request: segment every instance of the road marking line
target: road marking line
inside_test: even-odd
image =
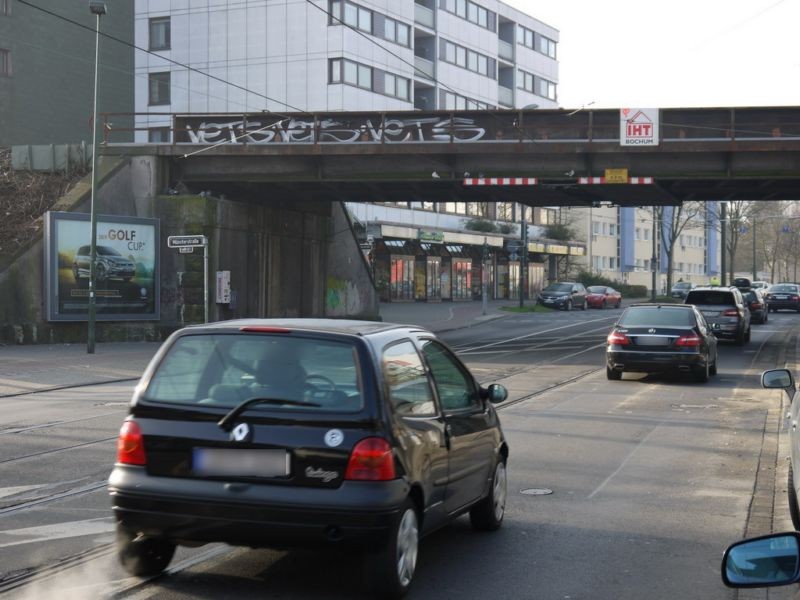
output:
[[[23,544],[92,535],[110,533],[115,530],[115,522],[113,517],[103,517],[81,521],[65,522],[48,525],[12,530],[0,531],[0,540],[8,536],[25,538],[12,541],[0,542],[0,548],[14,546]]]
[[[0,498],[4,498],[10,496],[16,495],[28,491],[38,489],[43,487],[47,484],[41,484],[35,485],[20,486],[0,488]]]
[[[575,323],[543,331],[540,331],[525,335],[498,341],[470,348],[459,350],[459,354],[465,354],[473,351],[496,346],[502,344],[506,344],[510,342],[527,339],[532,337],[568,328],[575,328]],[[577,333],[571,336],[557,338],[561,341],[603,329],[606,328],[597,328]],[[615,318],[614,317],[589,320],[581,323],[591,323],[605,321]]]

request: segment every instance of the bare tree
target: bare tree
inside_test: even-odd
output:
[[[705,203],[697,201],[689,201],[677,206],[661,206],[655,207],[656,219],[661,224],[660,231],[662,238],[662,247],[667,259],[667,276],[666,289],[670,290],[672,286],[674,249],[676,242],[683,231],[687,228],[701,226],[705,223],[706,210]]]
[[[553,240],[566,242],[580,240],[581,236],[577,231],[575,225],[576,216],[572,211],[566,210],[558,210],[557,223],[551,223],[544,226],[544,230],[546,238]],[[555,261],[556,271],[555,275],[557,280],[567,280],[571,279],[576,275],[580,265],[576,261],[574,256],[568,255],[555,255]]]
[[[725,247],[721,250],[726,253],[729,281],[733,281],[735,277],[737,252],[740,242],[745,234],[749,229],[749,222],[755,206],[753,201],[740,200],[738,201],[726,201],[726,218],[722,219],[718,208],[712,208],[720,205],[711,204],[709,213],[714,216],[718,231],[725,232]]]

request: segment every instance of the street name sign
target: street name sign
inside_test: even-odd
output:
[[[207,240],[205,236],[199,235],[183,235],[181,236],[169,236],[167,241],[169,248],[200,247],[203,247],[207,245]]]

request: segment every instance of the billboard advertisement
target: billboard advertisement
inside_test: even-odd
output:
[[[655,108],[624,108],[620,110],[620,146],[659,146],[659,109]]]
[[[155,219],[117,216],[97,216],[97,229],[95,270],[96,290],[96,317],[98,321],[159,320],[159,221]],[[90,216],[86,214],[57,212],[47,212],[45,222],[45,254],[44,259],[46,315],[48,321],[88,321],[89,278],[90,274]]]

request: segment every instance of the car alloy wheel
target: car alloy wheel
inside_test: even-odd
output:
[[[570,299],[565,305],[565,311],[571,311],[572,309],[572,302]]]
[[[493,531],[499,529],[503,521],[507,499],[507,476],[505,460],[501,457],[496,464],[489,495],[473,507],[470,512],[471,525],[476,529],[483,531]]]
[[[607,380],[621,380],[622,376],[622,372],[611,368],[607,366],[606,369]]]
[[[407,498],[401,507],[399,514],[384,546],[380,551],[368,554],[365,566],[371,586],[377,597],[391,599],[398,599],[403,597],[407,592],[413,580],[418,554],[419,532],[418,516],[416,507],[411,499]]]

